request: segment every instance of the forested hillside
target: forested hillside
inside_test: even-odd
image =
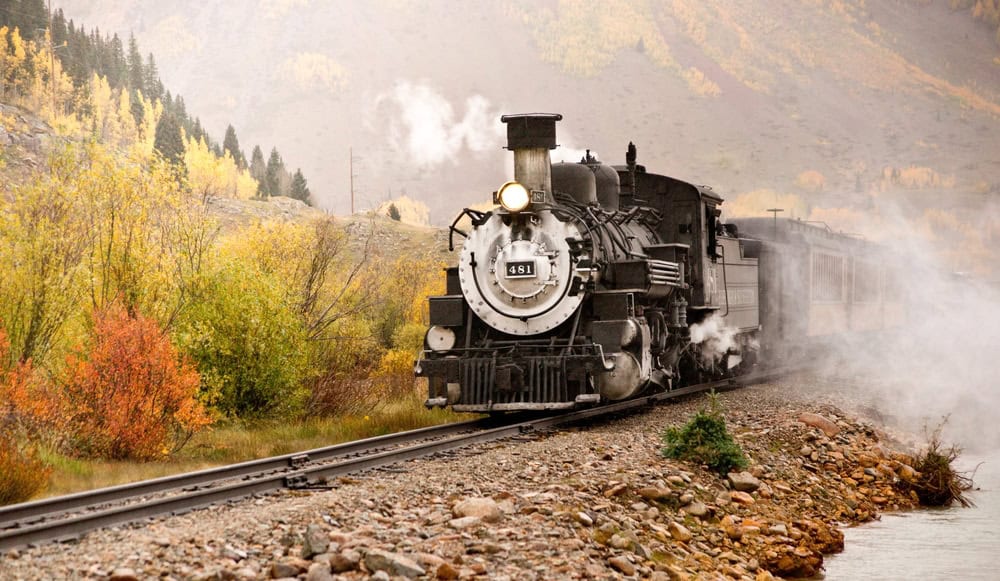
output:
[[[309,192],[301,172],[287,173],[275,148],[266,161],[259,147],[245,161],[231,125],[221,147],[158,78],[152,54],[140,60],[135,37],[124,52],[117,37],[85,32],[58,12],[48,21],[0,20],[0,273],[0,504],[28,498],[45,487],[51,467],[91,459],[149,461],[168,459],[208,426],[366,412],[413,391],[412,360],[423,339],[422,309],[428,295],[441,284],[430,231],[402,231],[389,219],[339,221],[319,211],[305,211]],[[3,3],[2,18],[21,17],[40,2]],[[286,190],[304,194],[297,200],[272,195]]]

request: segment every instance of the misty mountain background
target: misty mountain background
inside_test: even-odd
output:
[[[164,85],[183,96],[210,134],[221,135],[232,122],[245,146],[274,143],[293,165],[303,167],[318,206],[338,214],[350,212],[350,156],[352,148],[358,211],[404,194],[428,205],[432,224],[448,223],[463,205],[482,204],[511,173],[500,114],[537,111],[563,113],[556,156],[572,161],[587,147],[608,163],[621,164],[629,140],[637,144],[640,163],[654,171],[713,186],[734,206],[740,195],[761,198],[756,205],[784,204],[790,216],[808,218],[815,207],[871,207],[873,195],[898,190],[922,206],[956,206],[995,217],[1000,185],[1000,55],[995,28],[973,18],[967,2],[918,0],[852,1],[708,0],[571,2],[516,0],[485,2],[378,0],[355,2],[288,0],[225,2],[129,0],[55,0],[70,20],[126,38],[130,31],[155,56]]]

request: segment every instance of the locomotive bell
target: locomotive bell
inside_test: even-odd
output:
[[[551,199],[551,164],[549,151],[557,146],[555,124],[563,118],[561,114],[532,113],[528,114],[502,115],[501,121],[507,125],[507,149],[514,152],[514,170],[515,180],[531,193],[531,202],[536,200],[535,192],[541,192],[544,199]]]

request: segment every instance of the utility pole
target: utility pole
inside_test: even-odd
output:
[[[50,58],[50,86],[53,122],[54,123],[56,115],[55,75],[54,62],[53,32],[54,30],[53,19],[53,15],[51,7],[51,0],[48,0],[49,27],[48,34]]]
[[[785,210],[778,208],[773,208],[765,210],[772,213],[774,217],[774,225],[773,227],[774,237],[777,238],[777,214]]]

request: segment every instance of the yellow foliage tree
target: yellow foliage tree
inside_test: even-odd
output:
[[[187,170],[188,183],[193,193],[207,199],[214,197],[241,199],[250,199],[256,194],[257,182],[252,178],[247,170],[241,170],[227,151],[222,158],[215,155],[203,138],[195,139],[185,136],[185,146],[184,163]],[[153,147],[150,141],[150,152]]]

